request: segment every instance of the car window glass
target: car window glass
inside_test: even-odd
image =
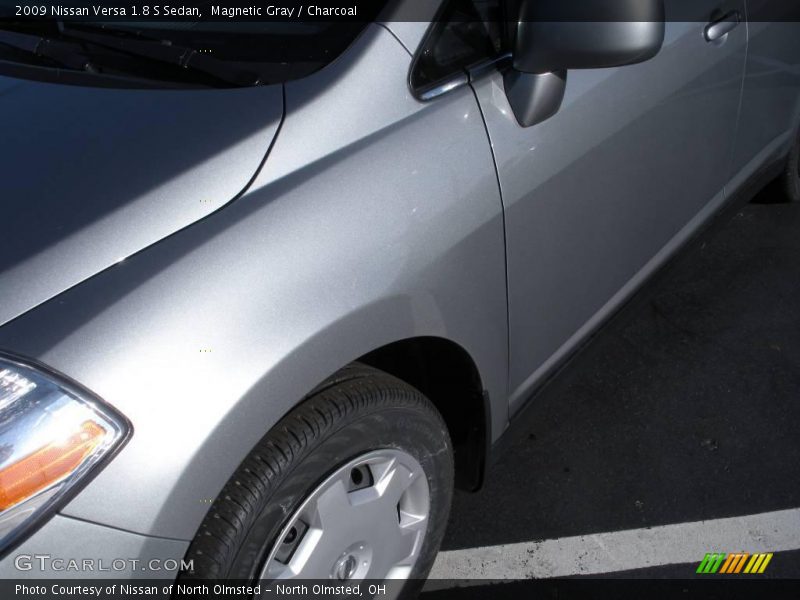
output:
[[[500,0],[449,0],[445,5],[436,22],[431,27],[416,56],[411,75],[410,82],[413,90],[419,94],[449,79],[473,65],[496,56],[502,51],[502,45],[500,31]]]

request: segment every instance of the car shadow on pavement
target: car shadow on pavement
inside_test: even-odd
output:
[[[530,541],[758,513],[800,506],[800,227],[800,205],[751,203],[728,212],[628,305],[533,402],[522,433],[490,472],[482,492],[456,494],[443,550]]]

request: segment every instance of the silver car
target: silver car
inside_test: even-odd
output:
[[[779,176],[787,199],[799,200],[800,36],[791,20],[766,19],[767,0],[645,0],[573,4],[550,0],[524,0],[510,17],[505,0],[430,2],[428,21],[401,19],[403,2],[378,22],[119,22],[48,18],[0,24],[0,185],[0,577],[106,577],[252,581],[297,578],[347,582],[406,578],[411,593],[429,571],[445,531],[453,488],[476,490],[511,423],[535,403],[536,392],[638,288],[726,204]]]

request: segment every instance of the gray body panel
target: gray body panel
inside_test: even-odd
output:
[[[735,138],[746,46],[745,27],[738,27],[721,46],[707,43],[702,37],[703,23],[668,23],[664,47],[652,61],[620,68],[571,71],[568,75],[567,94],[558,114],[536,127],[520,128],[510,108],[499,73],[475,84],[493,144],[507,216],[509,292],[511,412],[518,408],[552,367],[586,337],[587,327],[625,298],[618,293],[641,272],[656,267],[651,261],[708,204],[719,204],[728,175]]]
[[[62,516],[56,515],[12,552],[8,557],[0,562],[0,579],[32,578],[37,579],[84,579],[104,578],[125,579],[174,579],[175,569],[167,570],[174,564],[166,561],[176,561],[179,565],[189,544],[185,541],[144,536]],[[69,563],[72,559],[82,566],[85,559],[93,560],[92,570],[74,569]],[[112,564],[117,559],[125,562]],[[43,562],[38,557],[46,557]]]
[[[255,175],[276,132],[282,112],[281,86],[244,90],[207,91],[129,90],[93,88],[24,81],[0,77],[0,125],[4,147],[14,149],[0,160],[0,179],[3,183],[3,227],[18,234],[3,237],[0,255],[0,325],[132,254],[221,207],[239,193]]]
[[[741,115],[733,166],[733,172],[741,177],[774,158],[786,155],[800,124],[800,97],[798,91],[800,77],[800,24],[791,22],[762,22],[758,20],[768,11],[775,11],[776,4],[767,0],[748,0],[747,6],[749,15],[753,21],[748,24],[749,38],[746,76],[743,88]],[[796,10],[791,3],[786,3],[787,10]]]
[[[65,514],[109,524],[134,532],[191,539],[213,498],[251,447],[318,382],[359,356],[392,341],[417,336],[438,336],[457,342],[474,358],[492,398],[506,398],[506,299],[501,204],[491,154],[475,98],[468,88],[427,106],[412,98],[405,81],[411,57],[386,30],[373,25],[343,59],[314,76],[286,86],[287,114],[275,146],[260,177],[243,197],[215,214],[123,262],[0,329],[0,346],[34,357],[74,377],[123,412],[134,424],[135,434],[117,458],[64,510]],[[508,418],[503,400],[493,404],[493,421],[501,429]],[[370,94],[361,93],[367,79],[374,80]]]

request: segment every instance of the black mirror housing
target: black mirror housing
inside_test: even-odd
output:
[[[661,50],[665,35],[664,0],[516,0],[516,9],[509,14],[519,14],[513,29],[513,68],[504,74],[504,84],[507,97],[518,123],[524,127],[535,125],[553,116],[560,108],[564,96],[568,70],[614,67],[639,63],[654,57]]]
[[[655,56],[663,45],[665,29],[663,0],[520,0],[513,49],[513,65],[517,71],[536,74],[568,70],[622,66],[642,62]]]

